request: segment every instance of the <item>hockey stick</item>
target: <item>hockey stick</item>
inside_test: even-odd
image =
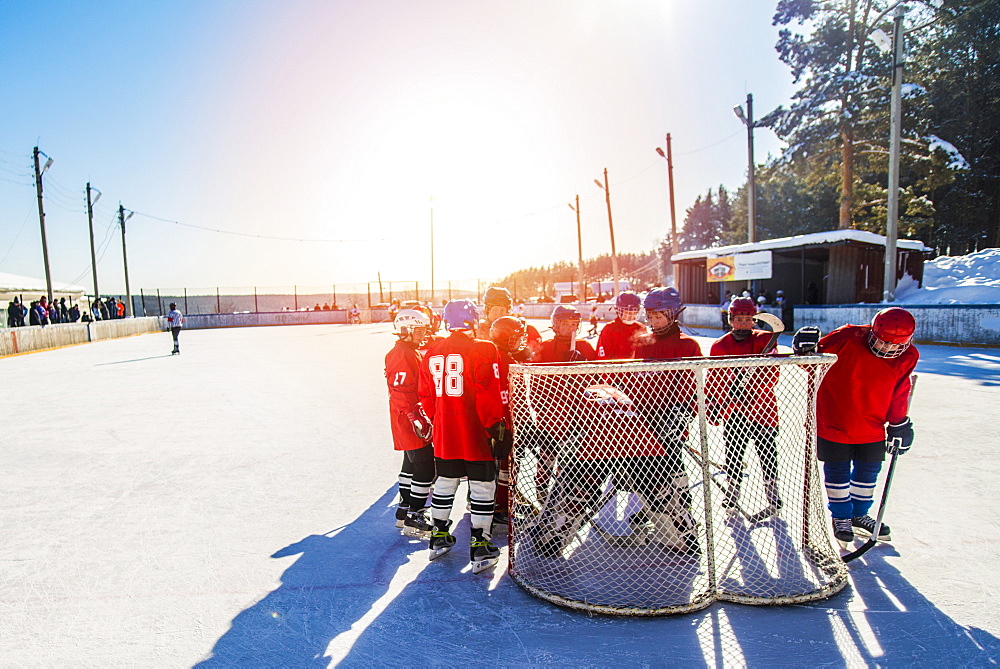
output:
[[[784,323],[778,317],[766,312],[761,312],[754,315],[754,319],[766,324],[770,327],[772,332],[771,337],[768,343],[762,351],[760,355],[766,355],[770,353],[776,348],[778,337],[784,332],[785,328]]]
[[[874,546],[878,541],[878,536],[881,530],[886,501],[889,491],[897,459],[899,453],[897,444],[892,453],[875,525],[872,534],[866,542],[856,550],[842,557],[843,562],[848,563],[864,554]],[[911,386],[908,398],[908,409],[914,392],[917,379],[917,374],[911,375]]]

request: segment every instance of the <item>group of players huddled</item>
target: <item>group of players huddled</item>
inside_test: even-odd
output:
[[[397,341],[384,360],[389,392],[391,425],[395,449],[403,452],[396,523],[407,535],[429,539],[430,560],[449,552],[455,545],[450,518],[459,484],[467,478],[471,526],[470,559],[474,573],[496,564],[500,551],[491,541],[493,532],[508,525],[509,487],[508,463],[513,443],[513,426],[508,401],[508,368],[513,363],[560,363],[601,360],[669,360],[702,356],[699,342],[681,332],[678,318],[685,305],[675,288],[653,288],[643,297],[624,291],[615,300],[616,318],[601,330],[596,349],[578,335],[582,315],[571,305],[555,305],[551,315],[552,336],[544,341],[536,328],[511,314],[512,299],[506,288],[490,287],[484,295],[484,314],[471,299],[450,300],[442,310],[447,336],[432,335],[432,318],[424,311],[409,308],[398,312],[393,323]],[[870,325],[845,325],[823,337],[817,328],[801,327],[793,339],[794,353],[831,352],[839,356],[819,388],[817,403],[818,458],[822,461],[835,536],[841,543],[853,540],[855,530],[871,535],[877,525],[868,514],[886,448],[906,452],[914,435],[907,415],[910,378],[919,354],[910,344],[916,326],[911,314],[900,308],[888,308],[878,313]],[[708,419],[725,430],[726,509],[738,509],[745,450],[754,442],[763,473],[767,507],[755,520],[771,517],[783,506],[777,484],[778,411],[773,389],[778,369],[765,367],[749,387],[733,369],[709,379]],[[696,527],[689,509],[688,481],[680,457],[687,424],[694,416],[691,401],[643,398],[672,419],[661,422],[674,439],[657,434],[663,452],[656,476],[636,485],[652,503],[641,515],[668,548],[697,553]],[[712,343],[710,356],[758,356],[774,353],[775,337],[754,327],[757,307],[750,298],[736,298],[729,307],[732,330]],[[883,524],[878,538],[889,539],[889,528]],[[602,389],[595,386],[592,399],[603,400]],[[643,308],[649,326],[638,321]]]

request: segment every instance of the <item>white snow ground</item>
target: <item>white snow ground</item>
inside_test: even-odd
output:
[[[171,358],[167,334],[147,335],[1,359],[6,389],[0,456],[0,664],[7,666],[148,666],[595,665],[860,665],[993,666],[1000,660],[1000,611],[996,573],[1000,564],[999,431],[995,418],[1000,394],[1000,350],[921,346],[920,381],[912,409],[918,441],[897,467],[887,518],[895,537],[851,565],[852,584],[829,601],[773,608],[719,603],[695,614],[649,619],[591,617],[537,600],[502,573],[470,575],[464,548],[469,521],[458,522],[459,545],[451,555],[429,564],[423,544],[400,536],[393,526],[394,482],[399,462],[389,439],[382,359],[392,340],[387,324],[188,331],[181,335],[183,355]]]

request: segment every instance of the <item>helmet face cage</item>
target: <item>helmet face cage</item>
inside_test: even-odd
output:
[[[527,341],[527,331],[522,321],[511,317],[501,317],[494,322],[490,329],[490,338],[500,349],[510,353],[515,353],[520,351],[525,348]]]
[[[915,320],[910,312],[898,307],[890,307],[879,312],[873,317],[870,328],[868,340],[869,347],[873,354],[882,358],[897,358],[910,346],[915,329]]]
[[[641,300],[638,295],[630,291],[625,291],[618,295],[615,302],[615,310],[618,317],[625,323],[631,324],[637,320],[642,304]]]

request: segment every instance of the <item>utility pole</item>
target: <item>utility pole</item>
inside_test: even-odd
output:
[[[101,198],[101,192],[96,189],[92,189],[89,181],[86,185],[88,221],[90,239],[90,245],[92,261],[92,271],[94,290],[94,300],[96,301],[100,296],[98,285],[98,281],[97,266],[93,226],[93,205]],[[92,190],[97,191],[97,197],[92,200],[91,195]]]
[[[47,291],[47,299],[51,305],[53,298],[53,294],[47,245],[47,240],[45,226],[45,217],[43,205],[43,199],[42,174],[51,166],[53,159],[47,156],[47,161],[44,167],[40,169],[39,164],[39,156],[40,152],[37,146],[33,150],[33,155],[37,198],[43,255],[44,267]]]
[[[608,215],[610,235],[612,264],[613,282],[614,289],[613,294],[615,298],[619,293],[619,275],[614,233],[610,197],[610,192],[608,180],[607,168],[604,169],[604,184],[595,179],[594,183],[605,191]]]
[[[893,50],[893,66],[891,96],[890,127],[890,150],[888,174],[888,190],[883,297],[883,302],[893,302],[896,284],[897,264],[897,235],[899,192],[899,176],[901,129],[901,88],[904,72],[904,38],[903,21],[906,9],[901,4],[895,8],[892,44]]]
[[[582,252],[581,213],[580,215],[579,195],[577,194],[575,199],[576,205],[569,204],[568,206],[575,211],[576,215],[577,230],[578,236],[578,279],[579,289],[578,300],[582,298],[582,301],[586,302],[586,287],[584,281],[583,259]]]
[[[124,209],[121,203],[119,205],[119,219],[121,231],[123,252],[123,260],[125,280],[126,294],[127,301],[125,311],[125,316],[128,317],[132,311],[131,297],[127,260],[126,241],[126,232],[125,223],[132,216],[134,212],[130,212],[127,219],[124,214]]]
[[[677,233],[676,218],[675,196],[673,176],[671,133],[666,133],[666,154],[662,149],[658,148],[656,150],[658,154],[666,159],[668,168],[668,175],[669,197],[671,220],[671,247],[672,255],[677,255],[679,252],[679,242]],[[677,286],[677,278],[675,269],[672,260],[670,261],[671,271],[671,280],[673,286]]]

